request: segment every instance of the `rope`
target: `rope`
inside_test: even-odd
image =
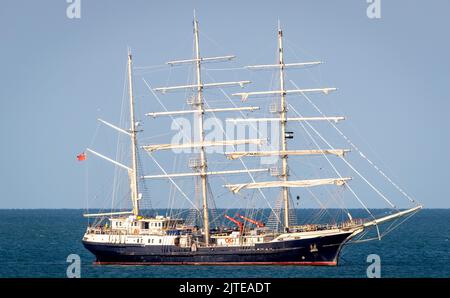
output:
[[[267,198],[261,190],[262,189],[258,189],[260,194],[264,199],[271,210],[275,215],[277,219],[281,223],[279,216],[274,213],[274,211]],[[237,108],[237,106],[226,93],[222,88],[219,88],[219,89],[233,106]],[[248,168],[246,164],[242,159],[243,158],[239,158],[239,160],[246,171],[248,171]],[[247,172],[253,183],[257,182],[256,181],[253,176],[250,172]],[[259,138],[259,131],[253,124],[249,125],[257,132]],[[239,111],[241,115],[241,116],[245,117],[245,114],[241,111]],[[222,131],[225,135],[226,137],[226,134],[223,128],[224,127],[221,127]],[[215,82],[215,81],[207,72],[206,74]],[[215,116],[215,114],[213,111],[213,115]]]
[[[234,68],[202,68],[203,70],[212,71],[219,71],[236,70],[242,70],[247,68],[245,67],[236,67]]]
[[[172,178],[168,176],[168,178],[172,183],[180,192],[187,201],[198,211],[199,211],[197,207],[195,205],[187,196],[176,183]],[[148,154],[165,175],[169,175],[168,174],[164,169],[157,161],[150,152],[147,152]]]
[[[154,65],[152,66],[137,66],[133,67],[133,70],[150,69],[166,68],[168,66],[166,65]]]
[[[357,170],[344,158],[341,155],[340,157],[357,175],[361,178],[379,195],[393,208],[396,208],[394,204],[387,198],[371,183]],[[317,130],[313,128],[313,127],[310,123],[306,122],[309,127],[332,149],[335,149]],[[300,113],[297,112],[293,106],[289,104],[289,106],[293,109],[295,113],[301,117],[302,117]],[[303,93],[302,93],[305,98],[306,98],[311,102],[307,96]],[[292,84],[298,89],[297,85],[291,81]]]
[[[348,184],[346,184],[348,188],[355,197],[372,218],[376,219],[375,218],[367,207],[362,201],[359,197]],[[323,153],[324,158],[325,158],[339,177],[339,178],[343,178],[339,171],[336,168],[325,153]],[[304,124],[300,121],[299,122],[305,131],[314,143],[318,149],[320,147],[316,141],[312,136],[309,131],[305,128]],[[321,135],[318,131],[313,128],[308,122],[305,123],[331,148],[334,149]],[[295,113],[300,117],[304,117],[290,104],[289,103],[290,108],[292,108]],[[351,218],[351,214],[349,217]]]
[[[346,214],[349,219],[351,220],[352,218],[350,213],[348,209],[346,208],[345,207],[344,203],[336,199],[334,194],[327,188],[325,188],[327,192],[330,196],[340,207]],[[319,171],[315,165],[315,164],[303,161],[302,163],[308,165],[314,170],[315,174],[319,174]],[[295,176],[299,178],[299,177],[295,172],[294,170],[290,168],[289,171],[290,171],[295,174],[293,175]],[[306,188],[309,193],[313,195],[313,193],[310,188]],[[303,141],[308,142],[307,138],[305,136]],[[320,149],[317,144],[316,145],[317,149]],[[308,137],[314,141],[314,140],[310,136]],[[302,128],[306,131],[305,127]],[[325,155],[321,154],[324,156],[327,156]]]
[[[187,196],[176,183],[171,177],[167,177],[172,183],[181,193],[186,200],[198,211],[199,211],[197,207]],[[151,92],[165,111],[169,111],[168,110],[162,102],[158,96],[153,90],[146,80],[143,77],[142,79],[147,87]],[[151,153],[147,152],[148,154],[161,170],[166,175],[168,175],[166,171],[164,169],[156,160]],[[174,121],[174,119],[171,115],[170,117],[175,124],[181,129],[178,123],[179,122]]]
[[[85,197],[86,203],[86,212],[88,212],[89,208],[89,163],[87,163],[85,169],[85,193],[86,199]],[[97,125],[90,143],[89,147],[92,147],[93,144],[95,139],[96,139],[100,125],[101,124],[97,122]],[[88,225],[90,222],[90,218],[88,218]]]
[[[329,120],[328,121],[335,129],[348,143],[354,150],[358,152],[360,156],[364,159],[372,166],[377,170],[379,174],[380,174],[389,182],[402,194],[412,202],[417,204],[417,202],[412,198],[401,188],[391,179],[375,164],[345,135],[344,134],[336,125]],[[306,94],[302,93],[301,93],[318,112],[323,116],[325,116],[324,115],[320,109],[312,102]],[[291,80],[290,81],[298,90],[298,86]]]
[[[121,104],[120,121],[121,125],[124,121],[124,110],[125,100],[127,88],[127,63],[125,66],[125,71],[123,85],[122,100]],[[117,177],[119,174],[118,170],[119,170],[117,166],[115,166],[114,173],[113,185],[113,189],[111,203],[111,212],[115,211],[114,210],[114,207],[116,195],[116,193],[118,190],[119,186]],[[120,157],[119,156],[121,147],[120,146],[120,140],[121,134],[118,134],[117,137],[116,154],[116,158]]]
[[[327,209],[326,207],[314,193],[310,188],[306,188],[306,189],[309,193],[311,195],[321,208],[321,211],[319,212],[322,212],[322,210],[330,216],[330,218],[332,218],[331,214]],[[327,191],[330,195],[333,200],[339,205],[341,205],[341,209],[342,209],[346,212],[347,216],[351,219],[351,217],[350,213],[347,208],[344,207],[342,203],[335,199],[335,197],[330,193],[332,192]],[[291,171],[294,175],[294,176],[298,177],[294,170],[290,169],[290,173]]]
[[[390,233],[391,232],[406,221],[408,220],[420,210],[418,210],[405,217],[402,221],[395,225],[391,228],[391,227],[387,229],[386,230],[381,236],[383,237]]]

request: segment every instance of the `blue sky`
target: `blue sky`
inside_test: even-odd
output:
[[[381,19],[369,19],[366,14],[367,3],[363,0],[339,1],[316,0],[312,1],[130,1],[81,0],[81,19],[69,19],[66,15],[67,1],[29,1],[16,0],[0,2],[0,55],[2,62],[0,97],[0,127],[2,138],[0,150],[0,208],[82,208],[86,206],[85,166],[76,162],[75,156],[90,144],[97,126],[96,118],[101,117],[118,124],[122,97],[127,45],[133,50],[135,66],[161,65],[168,60],[190,58],[192,42],[192,14],[195,7],[200,22],[203,49],[206,55],[237,54],[238,60],[229,67],[258,63],[273,63],[274,57],[277,18],[281,20],[286,37],[301,59],[318,59],[326,61],[319,73],[321,82],[340,88],[333,101],[351,122],[351,126],[343,126],[350,137],[400,185],[419,201],[431,208],[450,208],[450,202],[446,185],[450,175],[449,101],[450,63],[450,43],[448,36],[450,3],[446,1],[382,1]],[[144,100],[145,89],[142,85],[142,75],[156,85],[167,83],[168,73],[135,73],[137,100]],[[115,134],[103,129],[114,138],[95,144],[102,148],[114,147]],[[228,79],[245,79],[246,74],[230,73]],[[174,73],[170,83],[180,83],[183,75]],[[99,176],[112,169],[106,167],[98,171]],[[163,196],[154,189],[153,196]],[[298,60],[288,53],[290,61]]]

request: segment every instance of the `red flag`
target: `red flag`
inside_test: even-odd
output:
[[[78,161],[82,161],[86,160],[86,155],[84,152],[80,154],[78,156],[77,154],[77,159]]]

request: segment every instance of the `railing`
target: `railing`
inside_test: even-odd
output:
[[[170,229],[163,229],[159,230],[153,229],[126,228],[122,229],[113,229],[110,227],[98,226],[96,227],[88,227],[86,231],[87,234],[91,234],[114,235],[160,235],[158,236],[167,235],[172,235],[169,233]],[[180,235],[189,235],[193,233],[189,230],[180,230]],[[136,230],[137,232],[133,232]]]
[[[86,233],[89,234],[97,234],[116,235],[123,235],[127,234],[127,232],[123,230],[114,230],[109,227],[88,227]]]
[[[339,227],[342,228],[352,227],[364,224],[368,220],[359,218],[357,219],[353,219],[348,221],[341,224],[340,225]]]
[[[300,232],[319,231],[324,230],[339,229],[353,227],[360,225],[367,221],[363,219],[353,219],[339,224],[310,224],[298,226],[294,226],[290,227],[290,231]]]

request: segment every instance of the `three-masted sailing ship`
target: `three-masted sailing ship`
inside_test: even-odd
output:
[[[191,59],[167,62],[169,65],[190,64],[195,65],[196,81],[191,85],[156,88],[152,91],[165,92],[188,89],[193,90],[195,95],[190,102],[191,110],[153,112],[146,115],[154,117],[178,114],[191,114],[198,123],[198,141],[180,144],[159,144],[138,146],[137,137],[138,130],[135,115],[132,73],[132,54],[128,52],[128,78],[130,129],[124,129],[101,120],[105,124],[128,136],[131,141],[131,165],[125,165],[88,148],[78,159],[83,160],[87,152],[111,162],[128,172],[132,210],[90,214],[84,216],[101,218],[106,225],[96,225],[88,227],[82,240],[84,246],[95,255],[97,264],[284,264],[307,265],[337,265],[341,249],[347,242],[371,228],[386,222],[410,215],[418,211],[422,206],[418,204],[413,208],[395,212],[385,216],[362,221],[351,218],[344,222],[331,225],[313,224],[297,226],[290,221],[290,189],[332,185],[340,187],[349,183],[352,178],[343,176],[303,180],[290,180],[288,156],[333,155],[343,158],[348,149],[332,149],[298,150],[288,149],[287,141],[292,135],[286,128],[288,121],[341,121],[344,117],[288,117],[287,97],[292,94],[322,93],[327,94],[336,88],[294,89],[285,89],[285,69],[316,65],[322,62],[307,62],[285,63],[283,51],[283,32],[278,24],[278,63],[249,66],[248,69],[263,69],[274,70],[279,73],[279,90],[234,93],[234,96],[241,97],[244,102],[255,96],[270,96],[278,100],[276,118],[262,118],[246,119],[242,121],[275,121],[279,123],[279,150],[230,151],[223,153],[231,160],[246,158],[274,156],[282,163],[276,179],[267,181],[245,181],[241,183],[224,185],[234,194],[250,189],[277,188],[281,190],[282,205],[280,215],[281,228],[272,229],[263,222],[241,215],[235,217],[224,215],[239,229],[211,229],[210,224],[210,213],[208,203],[208,177],[212,175],[229,175],[264,171],[268,169],[254,169],[219,171],[209,171],[206,147],[216,146],[233,146],[243,144],[261,144],[262,139],[239,139],[220,141],[206,141],[203,123],[205,114],[233,111],[251,111],[259,109],[253,106],[221,108],[211,108],[204,105],[204,89],[247,85],[250,81],[204,83],[202,79],[202,64],[206,62],[231,60],[235,56],[201,57],[200,52],[198,20],[194,18],[194,46],[195,56]],[[185,219],[166,216],[146,216],[141,213],[139,179],[156,178],[173,179],[177,177],[197,177],[200,183],[202,224],[198,226],[189,225]],[[159,175],[143,175],[139,170],[137,156],[139,149],[153,152],[176,148],[194,148],[199,157],[191,173],[179,173]]]

